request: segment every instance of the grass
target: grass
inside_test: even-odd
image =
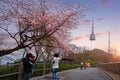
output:
[[[7,74],[11,73],[18,72],[18,66],[13,66],[15,67],[1,68],[0,69],[0,75]],[[79,64],[60,64],[58,71],[62,71],[72,69],[80,67],[79,66]],[[43,71],[39,69],[43,69],[43,64],[38,64],[35,68],[35,70],[38,70],[36,71],[32,74],[32,77],[38,76],[42,76],[43,75]],[[17,79],[17,75],[12,75],[14,76],[11,76],[0,78],[0,80],[9,80],[7,79],[12,80],[16,80]],[[47,74],[51,72],[51,65],[50,64],[46,64],[46,70],[48,68],[50,69],[45,71],[45,74]]]

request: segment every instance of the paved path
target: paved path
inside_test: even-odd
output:
[[[65,71],[58,73],[59,80],[112,80],[109,76],[97,68],[89,68],[85,70],[76,69]],[[49,75],[47,75],[43,77],[37,77],[30,79],[33,80],[52,80],[51,75],[50,73]]]

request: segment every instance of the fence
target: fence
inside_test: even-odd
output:
[[[112,62],[99,64],[98,67],[99,67],[112,72],[120,75],[120,61],[116,62]]]
[[[51,64],[50,63],[42,64],[44,63],[40,63],[36,65],[38,66],[35,67],[35,71],[32,76],[33,77],[38,76],[42,76],[51,72]],[[8,73],[9,72],[5,70],[2,71],[3,72],[1,73],[1,69],[0,72],[0,80],[9,80],[7,79],[12,80],[16,80],[18,77],[18,73],[20,75],[18,72],[18,65],[16,65],[11,67],[13,68],[11,69],[15,68],[13,69],[17,68],[16,69],[13,73],[13,71]],[[81,65],[77,64],[73,63],[74,64],[70,63],[72,64],[64,63],[65,62],[61,63],[60,62],[60,67],[58,71],[61,71],[71,69],[77,68]],[[1,68],[10,69],[8,68],[12,66],[8,66],[5,67],[5,66]],[[6,74],[4,75],[2,74],[4,72],[6,71]],[[15,73],[14,74],[14,72],[15,72]],[[20,76],[20,78],[21,78],[21,77]]]
[[[50,73],[51,69],[51,67],[47,65],[51,65],[49,64],[51,63],[46,63],[47,66],[46,67],[45,69],[43,66],[41,67],[43,68],[35,69],[33,76],[34,75],[38,76],[39,75],[40,76],[47,74],[45,73]],[[9,80],[16,80],[18,76],[19,72],[12,72],[14,73],[1,74],[0,72],[0,80],[8,80],[9,77]],[[10,65],[1,66],[1,69],[5,68],[3,69],[15,68],[18,69],[19,65],[18,67],[19,64],[8,64]],[[43,63],[39,63],[38,66],[39,64],[42,65],[43,65]],[[12,70],[13,69],[11,69],[11,70]],[[37,75],[36,75],[36,74],[37,74]]]

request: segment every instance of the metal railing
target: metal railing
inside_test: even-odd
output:
[[[99,64],[98,67],[102,68],[109,71],[116,73],[120,75],[120,61],[115,62],[103,63]]]

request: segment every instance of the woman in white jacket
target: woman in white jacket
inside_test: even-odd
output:
[[[58,80],[57,73],[57,71],[59,67],[59,61],[62,59],[57,52],[56,54],[55,52],[54,57],[52,61],[52,76],[53,80]]]

